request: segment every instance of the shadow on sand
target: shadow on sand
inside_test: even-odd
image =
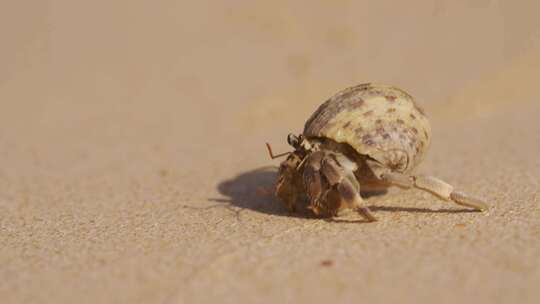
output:
[[[241,174],[237,176],[219,183],[217,187],[218,191],[228,198],[224,199],[220,198],[210,198],[209,201],[227,204],[238,207],[242,209],[248,209],[263,213],[282,216],[288,216],[306,218],[316,218],[307,211],[303,211],[292,213],[287,210],[273,193],[277,176],[277,167],[262,167]],[[390,206],[372,205],[368,207],[375,212],[400,212],[423,213],[461,213],[476,212],[475,210],[467,209],[453,209],[448,208],[442,209],[436,209],[409,207]],[[370,197],[379,196],[386,193],[385,191],[374,193],[362,193],[362,197],[366,198]],[[339,222],[339,219],[328,219],[326,220]],[[384,202],[378,199],[377,202]]]
[[[274,194],[275,183],[277,176],[277,168],[268,166],[259,168],[243,173],[232,178],[219,183],[217,188],[220,193],[229,198],[227,199],[216,199],[212,198],[208,201],[226,203],[244,209],[250,209],[258,212],[275,215],[286,216],[309,217],[309,214],[303,213],[291,213],[285,208]]]

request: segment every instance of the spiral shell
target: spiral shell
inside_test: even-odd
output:
[[[324,138],[349,145],[361,155],[366,155],[394,171],[405,173],[410,171],[421,162],[430,144],[431,132],[430,124],[422,109],[416,105],[411,95],[401,89],[387,85],[367,83],[342,90],[321,105],[306,122],[303,133],[308,138]]]

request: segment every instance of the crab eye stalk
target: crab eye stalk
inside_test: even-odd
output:
[[[299,144],[299,138],[295,135],[291,133],[290,133],[287,138],[287,140],[288,144],[295,148],[297,148]]]

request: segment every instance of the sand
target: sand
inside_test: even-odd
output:
[[[266,1],[191,2],[95,1],[27,1],[0,5],[0,221],[0,303],[353,303],[538,303],[540,299],[540,135],[538,81],[540,74],[540,25],[536,13],[540,7],[536,2],[484,1],[408,1],[398,5],[389,1]],[[331,221],[289,214],[267,190],[272,186],[278,161],[268,159],[263,142],[269,141],[277,151],[287,151],[286,133],[300,131],[305,120],[322,101],[344,87],[370,81],[395,84],[411,92],[429,115],[433,128],[432,146],[419,172],[436,175],[464,190],[485,197],[491,207],[487,213],[472,212],[419,191],[395,191],[366,199],[380,222],[363,223],[354,217]]]

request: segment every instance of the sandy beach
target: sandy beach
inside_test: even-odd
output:
[[[0,303],[310,303],[538,303],[540,299],[540,104],[538,88],[540,77],[540,5],[533,1],[437,1],[409,1],[397,4],[392,1],[96,1],[23,1],[0,5],[0,249]],[[465,191],[484,197],[491,208],[486,212],[473,212],[416,190],[392,189],[389,193],[365,199],[380,221],[368,224],[353,216],[334,221],[290,214],[271,193],[279,160],[269,160],[264,143],[269,142],[277,152],[287,151],[286,134],[301,132],[306,119],[324,100],[343,88],[370,81],[396,85],[409,91],[425,109],[433,127],[431,148],[418,172],[436,175]]]

